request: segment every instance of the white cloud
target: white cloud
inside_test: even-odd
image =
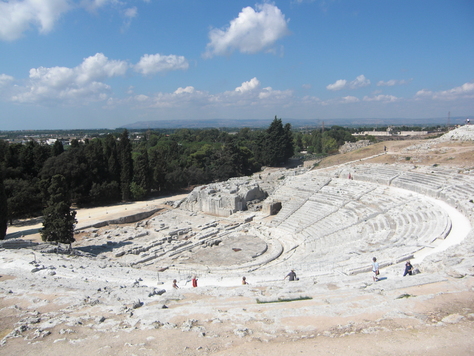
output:
[[[321,99],[317,97],[313,96],[312,96],[306,95],[308,96],[304,96],[301,101],[305,104],[313,104],[322,103]]]
[[[377,84],[377,86],[389,86],[402,85],[407,84],[412,81],[412,79],[408,80],[396,80],[392,79],[385,82],[383,81],[379,81]]]
[[[192,86],[188,86],[184,88],[180,87],[173,93],[178,95],[181,94],[193,94],[195,92],[195,88]]]
[[[107,99],[107,94],[112,88],[101,81],[107,78],[123,75],[127,72],[128,65],[125,61],[110,60],[101,53],[85,58],[79,66],[73,68],[61,67],[53,67],[49,68],[41,67],[31,69],[28,84],[23,87],[17,87],[15,92],[11,98],[12,101],[33,103],[38,102],[67,102],[74,103],[80,99],[88,101],[101,101]]]
[[[469,83],[465,83],[462,85],[448,90],[435,92],[424,89],[417,92],[415,96],[417,99],[426,98],[437,100],[446,100],[467,99],[471,98],[474,99],[474,82]]]
[[[351,96],[345,96],[347,97],[343,97],[340,99],[340,103],[346,104],[347,103],[355,103],[360,101],[357,97]]]
[[[133,8],[129,8],[125,9],[124,14],[125,17],[130,18],[135,18],[137,16],[138,12],[137,8],[135,7],[131,7]]]
[[[167,108],[182,109],[188,106],[192,106],[200,108],[213,108],[220,109],[232,107],[247,108],[259,105],[265,106],[288,105],[292,102],[293,94],[292,90],[274,90],[270,87],[260,88],[260,83],[256,77],[250,80],[242,83],[243,84],[234,90],[215,94],[211,94],[207,92],[198,90],[192,86],[180,87],[171,93],[166,93],[160,92],[148,97],[135,95],[132,99],[143,108]]]
[[[327,89],[332,91],[336,91],[344,89],[355,89],[363,87],[370,85],[370,80],[364,77],[366,76],[363,75],[359,75],[356,79],[350,82],[344,79],[337,80],[334,84],[330,84],[326,87]]]
[[[136,7],[124,8],[127,4],[119,0],[20,0],[0,0],[0,40],[9,41],[13,41],[18,39],[27,31],[31,28],[37,28],[41,34],[46,34],[53,30],[56,23],[63,14],[78,8],[83,8],[91,12],[96,12],[97,9],[107,6],[112,5],[125,17],[124,28],[128,28],[132,19],[136,17],[138,12]]]
[[[433,92],[425,89],[421,89],[423,90],[419,90],[416,94],[416,97],[429,97],[433,96]]]
[[[329,90],[335,91],[343,89],[347,86],[347,80],[339,79],[341,80],[338,80],[334,83],[333,84],[329,84],[326,88]]]
[[[135,7],[130,7],[132,8],[128,8],[123,11],[123,15],[125,18],[121,31],[123,32],[127,30],[130,27],[132,19],[133,19],[137,16],[138,12],[137,8]]]
[[[0,1],[0,40],[12,41],[17,39],[32,26],[38,27],[40,33],[47,33],[53,29],[55,23],[63,13],[69,11],[72,7],[71,3],[67,0],[25,0],[21,1],[15,0],[8,0],[6,1]]]
[[[236,88],[235,91],[240,93],[244,93],[248,91],[251,91],[258,88],[260,85],[260,84],[259,80],[255,77],[248,81],[244,82],[241,86]]]
[[[14,77],[4,74],[0,74],[0,87],[5,86],[14,80]]]
[[[232,20],[227,28],[223,29],[214,28],[209,33],[210,42],[208,43],[204,58],[210,58],[216,55],[225,55],[237,50],[243,53],[255,53],[271,47],[276,41],[289,33],[287,25],[287,21],[279,8],[270,3],[264,3],[262,4],[257,4],[255,10],[250,7],[243,8],[236,19]]]
[[[109,60],[106,56],[101,53],[97,53],[97,54],[84,59],[83,63],[78,66],[74,70],[77,76],[77,81],[79,84],[83,83],[87,83],[96,80],[101,80],[108,77],[120,76],[125,74],[129,66],[125,61],[117,60]]]
[[[283,90],[285,91],[278,90],[274,90],[270,87],[265,87],[267,88],[263,88],[261,92],[259,93],[258,98],[261,99],[276,101],[284,101],[289,98],[293,96],[293,91],[289,90]]]
[[[365,96],[363,99],[363,101],[367,101],[368,102],[372,101],[389,102],[394,102],[399,100],[398,98],[392,95],[378,95],[371,97]]]
[[[350,89],[354,89],[367,86],[370,85],[370,80],[366,79],[364,75],[359,75],[354,81],[350,82],[348,86],[349,86]]]
[[[142,102],[148,100],[149,98],[148,96],[141,94],[136,96],[135,95],[135,99],[138,101]]]
[[[294,4],[310,3],[314,2],[315,1],[317,0],[292,0],[291,3]]]
[[[156,54],[152,55],[146,54],[141,57],[139,62],[135,66],[135,70],[145,75],[154,74],[161,72],[169,71],[174,70],[185,70],[189,68],[189,64],[185,57],[181,56],[171,55],[164,55]]]
[[[209,95],[208,93],[197,90],[192,86],[188,86],[184,88],[180,87],[172,93],[161,93],[163,92],[156,93],[141,103],[142,107],[155,108],[183,108],[183,107],[196,105],[200,107],[207,105],[209,101]]]
[[[81,0],[81,6],[87,10],[91,12],[95,12],[96,10],[109,4],[119,4],[121,3],[117,0]]]

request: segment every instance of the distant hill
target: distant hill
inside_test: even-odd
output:
[[[246,127],[253,128],[261,128],[268,127],[274,118],[257,120],[235,119],[181,120],[170,120],[140,121],[119,127],[121,128],[132,129],[153,129],[200,128],[242,128]],[[282,118],[283,123],[289,123],[294,127],[315,127],[339,125],[339,126],[352,127],[371,126],[369,127],[394,125],[399,126],[433,126],[437,125],[446,126],[449,120],[446,118],[426,118],[418,119],[396,118],[385,119],[371,118],[345,119],[309,120]],[[466,117],[451,117],[449,121],[449,125],[462,124],[465,122]],[[471,121],[474,118],[470,117]]]

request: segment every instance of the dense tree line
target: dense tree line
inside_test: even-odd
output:
[[[52,210],[42,210],[54,206],[61,211],[56,200],[67,196],[68,206],[73,203],[77,206],[101,205],[115,202],[147,198],[152,193],[161,194],[198,184],[225,180],[231,177],[249,175],[265,166],[283,165],[294,153],[294,140],[290,124],[283,125],[281,120],[276,117],[267,130],[242,129],[235,133],[231,133],[216,129],[197,130],[181,129],[169,134],[157,131],[149,131],[138,140],[132,140],[127,130],[117,135],[107,135],[80,142],[74,139],[66,149],[59,140],[53,146],[43,145],[31,140],[24,144],[10,143],[0,140],[0,234],[1,239],[4,225],[10,220],[42,214],[54,215]],[[54,234],[45,230],[45,239],[55,239]]]
[[[122,201],[146,199],[151,194],[163,194],[199,184],[226,180],[231,177],[250,175],[265,166],[282,166],[297,152],[305,150],[311,153],[331,153],[346,141],[356,141],[347,129],[337,126],[325,130],[317,129],[307,132],[293,132],[290,124],[283,125],[282,120],[276,117],[267,129],[254,130],[244,128],[232,133],[216,129],[180,129],[173,132],[149,130],[138,138],[132,138],[127,130],[117,133],[98,136],[81,142],[74,139],[66,149],[58,139],[52,146],[40,144],[32,140],[24,144],[10,143],[0,140],[0,239],[4,238],[8,220],[43,214],[45,220],[42,236],[45,241],[55,241],[69,244],[74,241],[73,230],[76,215],[70,208],[72,203],[79,207],[84,206],[102,205]]]
[[[295,147],[297,151],[301,151],[305,150],[309,153],[322,154],[330,154],[336,152],[340,146],[341,146],[346,142],[355,142],[356,138],[351,133],[348,129],[340,126],[333,126],[328,129],[319,128],[312,130],[309,132],[299,132],[295,134]]]

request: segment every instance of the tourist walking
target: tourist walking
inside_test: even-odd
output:
[[[377,261],[376,257],[373,257],[372,261],[372,266],[373,278],[374,282],[378,281],[379,279],[379,277],[378,277],[380,273],[379,270],[379,263]]]
[[[192,281],[192,285],[193,287],[197,287],[197,276],[193,276]]]
[[[295,274],[294,270],[291,270],[285,277],[284,279],[289,278],[289,281],[294,281],[299,279],[296,276],[296,272]]]
[[[175,278],[173,281],[173,285],[172,285],[174,289],[179,289],[179,286],[177,285],[177,281]]]

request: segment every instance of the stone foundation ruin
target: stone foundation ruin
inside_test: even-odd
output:
[[[244,211],[248,210],[250,204],[254,204],[259,202],[266,198],[268,194],[260,188],[259,184],[254,180],[250,180],[246,177],[244,178],[234,178],[222,183],[208,184],[210,185],[196,187],[189,195],[188,197],[179,204],[179,208],[195,212],[200,212],[216,216],[227,217],[239,211]]]

